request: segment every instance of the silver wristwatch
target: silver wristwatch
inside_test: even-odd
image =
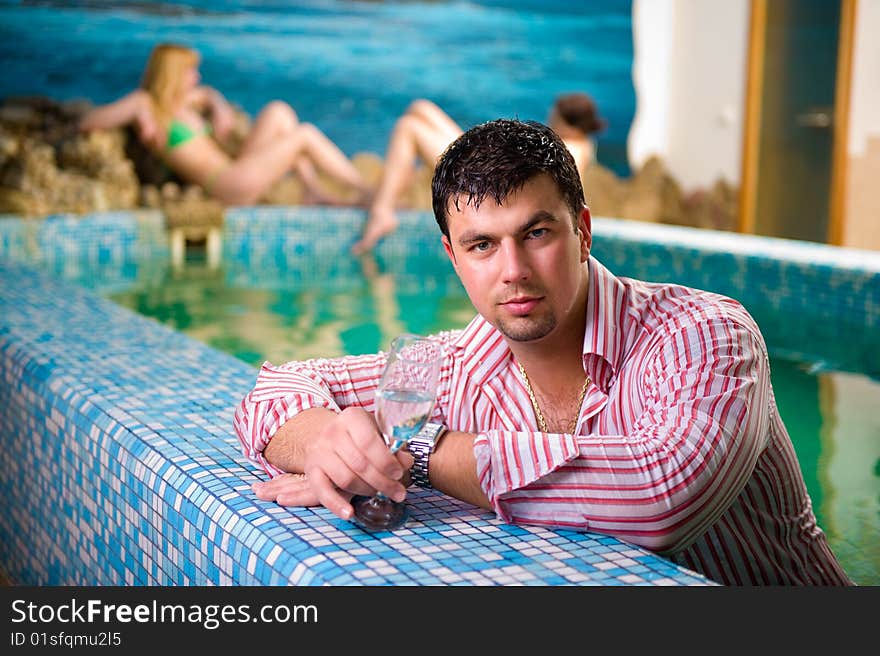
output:
[[[430,456],[436,448],[441,438],[447,430],[446,425],[435,423],[426,423],[424,427],[408,441],[408,449],[414,458],[414,462],[410,470],[412,482],[419,487],[431,489],[429,479],[429,462]]]

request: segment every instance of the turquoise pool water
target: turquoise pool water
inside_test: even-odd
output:
[[[310,357],[365,353],[387,348],[392,338],[403,331],[426,333],[464,326],[475,312],[441,252],[412,258],[370,257],[360,260],[298,257],[296,267],[279,272],[272,257],[265,258],[266,268],[225,259],[216,267],[209,266],[201,249],[191,247],[184,267],[173,268],[165,261],[144,268],[138,279],[124,289],[104,293],[115,302],[147,315],[258,367],[265,359],[275,363]],[[819,356],[792,358],[793,325],[756,314],[771,352],[772,378],[780,412],[789,428],[820,524],[847,572],[858,584],[880,585],[880,419],[876,412],[880,383],[864,371],[828,371],[826,362],[841,360],[839,344],[823,358],[820,343],[804,349]]]

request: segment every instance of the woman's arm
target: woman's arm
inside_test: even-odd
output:
[[[222,143],[231,132],[235,122],[235,114],[231,105],[220,92],[209,86],[202,85],[194,89],[190,98],[190,104],[201,112],[208,112],[215,137]]]
[[[146,93],[140,88],[114,102],[96,107],[85,114],[82,118],[79,126],[81,131],[88,131],[113,128],[123,126],[134,122],[145,109],[149,111],[149,100]]]
[[[79,128],[82,132],[111,129],[127,125],[134,124],[141,140],[146,144],[155,145],[158,138],[159,131],[157,123],[153,115],[150,99],[147,93],[140,88],[114,102],[96,107],[85,114],[80,121]]]

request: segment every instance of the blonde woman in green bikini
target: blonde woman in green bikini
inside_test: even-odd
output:
[[[235,113],[222,95],[213,88],[199,84],[199,54],[190,48],[173,44],[160,44],[153,49],[146,67],[141,87],[112,103],[97,107],[83,117],[79,129],[87,131],[133,125],[141,141],[183,179],[200,186],[207,192],[226,205],[247,205],[255,203],[280,179],[292,170],[300,177],[308,198],[318,202],[344,202],[322,188],[317,170],[355,190],[364,203],[371,193],[360,173],[337,146],[313,125],[299,122],[293,109],[283,101],[271,101],[259,113],[237,156],[232,159],[219,145],[232,131]]]

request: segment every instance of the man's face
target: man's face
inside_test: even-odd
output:
[[[591,242],[589,210],[585,209],[578,218],[576,233],[570,211],[551,177],[543,174],[533,178],[499,205],[490,197],[485,199],[477,210],[461,201],[459,210],[450,202],[448,220],[449,238],[443,237],[444,247],[476,310],[508,339],[519,342],[540,340],[553,334],[557,328],[584,319],[571,317],[572,310],[586,292],[586,276],[583,264],[588,259]]]

